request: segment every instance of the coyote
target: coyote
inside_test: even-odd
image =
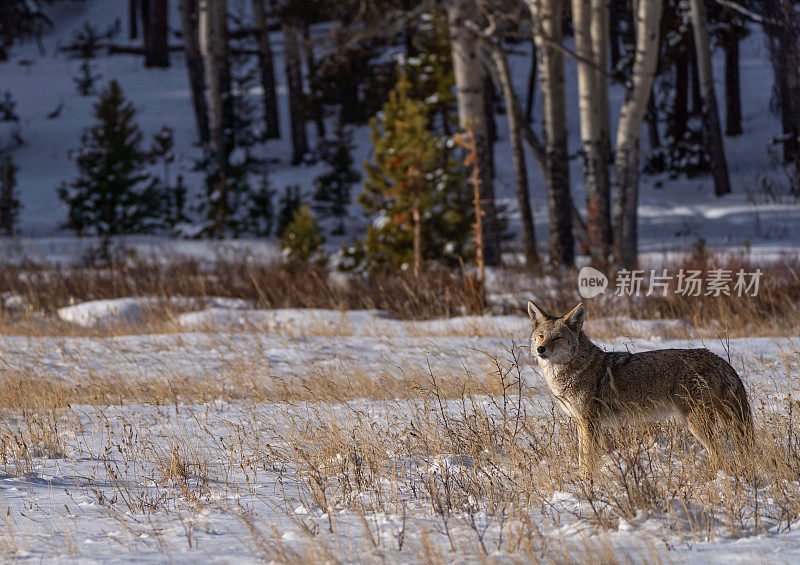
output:
[[[714,437],[717,419],[733,431],[738,445],[743,448],[752,445],[753,437],[751,411],[744,385],[729,363],[706,349],[666,349],[633,354],[626,352],[605,352],[591,342],[583,331],[584,307],[582,303],[562,318],[548,314],[533,302],[528,301],[528,312],[532,322],[531,352],[537,359],[549,387],[563,409],[576,421],[579,431],[579,466],[584,474],[592,474],[603,424],[613,426],[629,420],[657,421],[673,415],[681,416],[691,432],[707,450],[713,465],[719,467],[724,458]]]

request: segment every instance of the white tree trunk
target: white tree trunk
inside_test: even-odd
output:
[[[203,59],[200,48],[200,40],[198,28],[198,0],[179,0],[179,8],[184,38],[184,46],[186,62],[196,123],[200,140],[204,144],[209,142],[209,136],[208,111],[205,96],[205,81]]]
[[[208,108],[209,116],[210,148],[220,169],[224,170],[227,165],[227,157],[230,150],[226,127],[230,120],[231,107],[230,90],[230,76],[228,52],[227,0],[200,0],[200,48],[205,62],[206,80],[208,91]]]
[[[714,180],[715,192],[717,196],[730,193],[731,189],[724,147],[718,107],[715,92],[709,32],[705,10],[704,0],[689,0],[696,51],[699,83],[703,105],[702,109],[705,139],[710,155],[712,175]]]
[[[566,115],[563,53],[554,46],[562,44],[563,0],[525,0],[533,19],[533,32],[539,71],[543,105],[545,157],[544,175],[548,186],[548,207],[550,228],[549,243],[550,262],[570,266],[574,264],[574,241],[572,231],[572,212],[573,208],[570,191],[569,165],[567,147]]]
[[[500,261],[500,237],[495,205],[492,174],[492,151],[485,107],[485,73],[479,56],[478,41],[473,28],[475,22],[480,19],[480,13],[476,5],[470,0],[447,0],[446,4],[451,38],[455,84],[460,126],[464,129],[473,128],[477,147],[478,166],[481,180],[480,186],[483,211],[482,231],[485,263],[489,265],[497,265]]]
[[[573,24],[578,62],[578,83],[582,149],[584,161],[584,180],[587,208],[587,227],[589,238],[589,251],[593,264],[603,266],[607,263],[610,225],[609,195],[608,98],[605,70],[607,53],[606,43],[608,38],[607,11],[603,0],[572,0]]]
[[[616,174],[614,186],[614,259],[619,266],[630,268],[635,264],[637,253],[637,217],[639,170],[639,138],[652,87],[658,59],[659,45],[659,29],[663,4],[661,0],[641,0],[638,4],[636,19],[636,52],[631,79],[621,111],[617,132],[615,163]]]

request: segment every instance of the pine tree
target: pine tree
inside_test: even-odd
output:
[[[0,122],[19,122],[19,117],[16,111],[16,101],[10,91],[4,91],[0,97]]]
[[[78,75],[73,78],[78,92],[81,96],[88,96],[95,93],[94,85],[103,76],[99,74],[95,74],[91,61],[96,56],[96,52],[100,49],[102,41],[110,41],[119,31],[119,19],[116,24],[109,27],[106,31],[101,33],[85,21],[83,28],[76,31],[68,48],[81,62]]]
[[[243,216],[250,193],[250,189],[248,181],[248,161],[235,163],[229,161],[224,170],[219,170],[215,161],[210,164],[206,177],[207,199],[201,206],[206,218],[204,225],[199,235],[215,237],[238,236],[246,229]]]
[[[154,134],[149,151],[150,162],[154,165],[160,164],[163,168],[163,177],[155,180],[159,190],[165,197],[163,204],[163,217],[168,220],[169,224],[173,227],[178,223],[186,221],[185,210],[186,188],[183,184],[183,178],[178,175],[179,185],[173,187],[171,182],[170,165],[175,161],[174,142],[173,130],[165,125]]]
[[[89,96],[95,93],[94,84],[103,76],[99,74],[94,74],[90,60],[84,59],[79,66],[79,74],[72,79],[76,85],[77,92],[82,96]]]
[[[247,212],[247,231],[252,234],[264,237],[271,235],[275,219],[275,213],[273,201],[275,190],[272,189],[266,172],[262,177],[261,183],[258,189],[254,190],[250,196],[250,200]]]
[[[430,132],[426,106],[409,96],[411,84],[403,73],[379,117],[371,121],[374,163],[366,163],[367,179],[359,201],[367,212],[377,214],[375,222],[369,227],[363,250],[368,268],[407,268],[411,265],[418,274],[427,259],[457,261],[467,256],[472,222],[471,192],[461,173],[459,165],[451,157],[446,137]]]
[[[189,222],[190,220],[186,213],[187,197],[187,189],[184,183],[183,175],[178,174],[177,177],[173,193],[172,208],[169,218],[170,225],[174,228],[176,226],[180,224]]]
[[[430,12],[422,14],[422,21],[414,38],[415,55],[401,60],[401,67],[407,75],[411,85],[410,96],[423,102],[428,111],[428,118],[432,127],[446,135],[450,135],[459,129],[456,109],[455,82],[453,73],[452,50],[448,29],[447,14],[441,6],[437,5]]]
[[[285,187],[284,192],[279,201],[279,210],[277,216],[276,234],[282,237],[292,220],[296,211],[301,207],[300,189],[298,185],[290,185]]]
[[[5,236],[13,236],[16,232],[16,227],[19,211],[21,207],[16,188],[17,183],[16,178],[16,173],[18,169],[9,154],[0,155],[0,235]]]
[[[350,202],[350,190],[353,185],[361,180],[361,174],[353,168],[354,161],[351,154],[352,148],[352,136],[341,124],[335,133],[336,137],[332,140],[325,140],[321,145],[321,158],[329,165],[330,169],[315,179],[316,191],[313,198],[316,202],[315,209],[322,217],[335,217],[339,223],[332,233],[337,234],[345,234],[344,218],[347,214],[347,208]]]
[[[64,184],[59,190],[59,196],[69,207],[69,218],[66,226],[79,234],[94,233],[104,236],[117,234],[153,231],[163,225],[162,214],[164,195],[144,169],[148,155],[141,148],[142,134],[134,120],[136,109],[126,100],[118,83],[113,79],[102,93],[94,107],[98,123],[84,131],[81,140],[82,146],[72,155],[79,169],[79,177],[70,184]]]
[[[322,258],[318,255],[319,249],[325,241],[321,228],[314,218],[308,205],[303,205],[295,210],[291,220],[282,236],[282,245],[285,256],[292,262],[307,262],[311,261],[322,262]]]

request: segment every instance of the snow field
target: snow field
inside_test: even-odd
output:
[[[761,447],[755,479],[709,468],[707,455],[679,423],[631,426],[608,433],[608,450],[593,481],[585,481],[577,471],[575,428],[556,406],[523,348],[528,335],[524,317],[490,317],[468,321],[401,322],[374,312],[228,310],[230,316],[253,316],[259,326],[220,325],[159,335],[137,334],[108,337],[0,336],[0,446],[0,492],[5,518],[0,524],[0,550],[6,558],[29,561],[128,562],[334,561],[341,562],[526,561],[543,562],[634,561],[689,562],[728,561],[791,562],[800,558],[798,422],[793,416],[800,388],[800,340],[760,338],[706,341],[652,337],[662,326],[641,324],[639,337],[600,342],[604,347],[640,350],[661,347],[705,346],[729,358],[748,386]],[[203,311],[216,323],[223,307]]]

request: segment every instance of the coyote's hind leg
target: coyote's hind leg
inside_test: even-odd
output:
[[[715,425],[714,416],[700,411],[695,410],[684,414],[687,426],[696,439],[704,446],[710,457],[711,463],[714,467],[719,468],[725,458],[721,455],[714,428]]]

